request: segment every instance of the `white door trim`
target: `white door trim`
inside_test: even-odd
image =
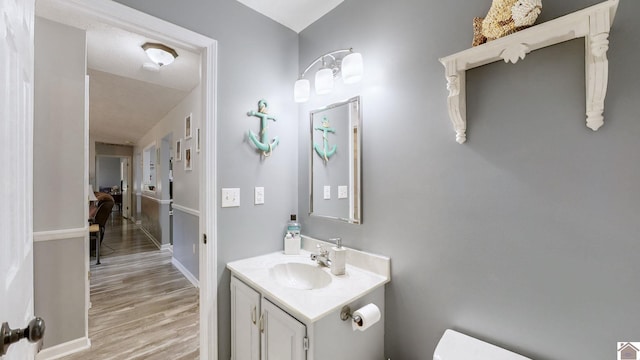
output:
[[[200,295],[200,359],[216,360],[218,355],[217,332],[217,261],[216,257],[217,245],[216,226],[217,222],[215,205],[217,200],[216,183],[217,163],[214,143],[216,139],[217,119],[216,112],[217,86],[217,41],[205,36],[112,1],[106,0],[40,0],[61,9],[67,9],[112,26],[153,38],[169,46],[175,46],[201,53],[201,59],[203,119],[202,123],[203,139],[202,150],[204,156],[200,156],[201,175],[200,198],[200,234],[207,234],[207,246],[200,242],[200,266],[199,273]]]

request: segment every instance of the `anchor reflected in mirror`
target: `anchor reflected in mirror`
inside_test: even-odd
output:
[[[310,126],[311,134],[310,143],[311,157],[310,166],[311,170],[310,183],[310,215],[339,220],[360,225],[362,221],[361,206],[361,128],[362,124],[361,114],[360,97],[355,97],[348,100],[332,104],[310,112]]]
[[[329,159],[336,151],[337,147],[336,143],[329,151],[329,144],[328,133],[335,133],[336,132],[334,128],[330,127],[329,121],[325,115],[322,121],[322,126],[316,127],[314,129],[322,132],[323,142],[323,149],[316,143],[314,143],[314,148],[316,152],[326,163]]]

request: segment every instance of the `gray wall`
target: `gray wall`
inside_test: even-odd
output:
[[[47,348],[85,337],[85,292],[86,276],[84,260],[85,254],[84,237],[78,238],[39,242],[35,242],[34,263],[34,269],[35,315],[43,318],[46,323],[46,335],[44,339],[43,348]]]
[[[87,186],[84,181],[84,119],[85,69],[85,35],[82,31],[37,17],[35,28],[35,81],[34,128],[34,164],[33,168],[34,188],[34,231],[54,230],[84,227],[86,223],[85,204],[85,190]],[[51,206],[39,206],[39,204],[51,204]]]
[[[101,188],[104,187],[120,186],[121,175],[120,170],[120,158],[114,157],[99,156],[97,160],[97,178],[97,187],[93,189],[97,191]]]
[[[37,17],[35,27],[35,47],[34,168],[34,199],[34,269],[35,313],[44,318],[47,324],[47,335],[44,340],[44,346],[49,347],[80,338],[85,337],[85,311],[86,277],[85,260],[86,256],[85,237],[45,241],[37,241],[41,231],[78,229],[86,226],[87,206],[85,175],[84,118],[85,71],[85,32]]]
[[[297,142],[299,121],[292,93],[293,82],[297,79],[298,61],[298,38],[296,33],[251,10],[234,0],[195,0],[188,3],[164,0],[150,2],[145,0],[118,0],[120,2],[218,40],[218,63],[217,104],[218,132],[215,145],[217,150],[218,189],[211,189],[219,194],[222,187],[239,187],[241,191],[241,207],[218,209],[218,290],[219,352],[220,359],[230,359],[230,276],[224,265],[230,261],[282,249],[283,230],[290,213],[297,211]],[[249,129],[259,131],[259,119],[245,115],[250,110],[257,110],[257,102],[263,98],[268,99],[270,112],[278,121],[270,124],[269,137],[279,136],[281,141],[271,157],[264,161],[247,141],[246,134]],[[253,206],[253,188],[262,185],[265,189],[265,205]]]
[[[197,279],[199,278],[199,217],[175,208],[173,210],[173,228],[174,236],[173,257],[178,261]]]
[[[173,204],[185,207],[193,213],[199,211],[200,156],[204,153],[196,151],[196,130],[202,126],[202,95],[201,86],[198,85],[177,105],[166,114],[152,129],[139,139],[135,149],[136,153],[142,153],[150,144],[155,143],[159,156],[156,160],[156,174],[157,184],[154,192],[143,190],[143,195],[169,201],[169,179],[170,159],[173,158]],[[135,216],[142,220],[142,225],[149,224],[156,224],[162,228],[162,244],[172,243],[179,255],[174,251],[174,257],[190,271],[197,279],[198,271],[192,272],[191,269],[199,269],[199,258],[197,252],[193,254],[192,247],[194,243],[198,244],[199,234],[199,222],[198,217],[188,219],[190,225],[196,224],[192,229],[183,226],[171,228],[171,218],[168,211],[169,205],[161,205],[161,211],[154,214],[148,213],[149,206],[143,204],[141,213]],[[185,140],[185,117],[191,114],[192,137]],[[182,139],[181,150],[181,160],[176,160],[175,141]],[[191,170],[185,170],[187,148],[191,148]],[[142,171],[141,166],[135,166],[137,172]],[[143,201],[150,201],[147,197]],[[191,71],[199,71],[197,68]]]
[[[359,226],[302,216],[303,233],[322,238],[341,235],[347,245],[392,257],[392,281],[386,291],[386,314],[385,356],[394,359],[429,359],[444,329],[453,328],[509,348],[536,359],[603,359],[615,357],[616,341],[638,338],[640,327],[636,314],[640,291],[636,275],[640,272],[639,214],[640,153],[638,109],[640,74],[635,68],[639,59],[640,1],[621,1],[610,39],[610,74],[604,126],[595,133],[585,127],[584,42],[577,40],[536,51],[516,65],[496,63],[467,72],[468,142],[458,145],[446,109],[446,85],[444,69],[437,59],[469,47],[472,37],[472,17],[485,15],[492,1],[419,1],[349,0],[300,34],[300,69],[325,51],[352,46],[364,55],[365,75],[361,88],[364,116],[363,225]],[[308,152],[308,127],[300,125],[299,208],[302,215],[307,208]],[[544,1],[542,22],[593,4],[596,0]],[[300,119],[305,119],[312,104],[301,106]]]
[[[127,145],[107,144],[109,143],[96,142],[94,138],[90,136],[89,139],[89,183],[94,185],[94,189],[97,189],[95,176],[96,176],[95,172],[96,162],[96,156],[103,155],[110,155],[126,157],[133,157],[133,147]]]

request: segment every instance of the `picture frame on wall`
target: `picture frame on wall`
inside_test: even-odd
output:
[[[190,113],[185,119],[185,140],[192,138],[192,114]]]
[[[176,142],[175,151],[175,160],[177,161],[181,161],[182,159],[182,139],[178,139]]]
[[[201,145],[200,128],[197,128],[196,131],[196,152],[199,153],[201,149]]]
[[[192,170],[192,148],[190,147],[186,147],[185,150],[185,155],[184,168],[187,172],[188,171]]]

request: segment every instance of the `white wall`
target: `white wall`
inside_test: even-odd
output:
[[[175,143],[177,139],[182,139],[182,161],[174,161],[173,169],[174,183],[174,203],[197,211],[199,207],[199,158],[201,153],[197,153],[195,149],[195,132],[201,125],[201,88],[197,85],[185,99],[164,116],[153,128],[138,141],[134,148],[134,154],[141,156],[143,149],[153,142],[160,148],[163,144],[162,139],[169,134],[172,134],[173,141],[170,143],[172,156],[175,160]],[[161,199],[168,199],[168,193],[163,190],[169,186],[160,175],[163,170],[161,162],[158,158],[156,169],[158,174],[157,178],[156,193],[148,195]],[[192,147],[192,170],[187,172],[184,168],[184,152],[187,147]],[[192,113],[191,118],[193,137],[185,141],[184,118]],[[139,171],[138,163],[134,168]],[[137,178],[140,182],[140,176],[133,176]],[[136,184],[138,190],[141,184]]]
[[[85,263],[87,232],[83,230],[87,223],[87,199],[85,195],[85,111],[85,32],[74,28],[36,17],[35,30],[34,181],[34,270],[35,314],[46,319],[47,331],[44,341],[45,348],[84,337],[87,330],[85,319],[85,299],[87,280]],[[44,241],[46,231],[56,230],[63,234],[62,238]]]
[[[155,143],[161,158],[156,160],[156,176],[157,180],[155,192],[142,191],[144,196],[165,200],[169,199],[168,155],[173,157],[173,204],[178,205],[174,210],[174,220],[178,218],[178,226],[173,227],[174,258],[177,260],[197,278],[199,264],[197,247],[199,232],[198,224],[199,218],[193,215],[199,213],[199,190],[200,154],[196,150],[196,129],[201,128],[201,89],[198,85],[185,99],[164,116],[162,120],[138,141],[134,150],[137,159],[141,159],[143,151],[150,143]],[[147,198],[141,198],[141,212],[135,216],[142,224],[160,243],[168,245],[171,238],[168,211],[168,205],[155,203]],[[191,139],[185,139],[185,118],[191,114],[191,127],[192,135]],[[185,170],[185,150],[191,147],[191,170]],[[182,139],[181,152],[181,161],[176,160],[176,143],[177,139]],[[142,169],[140,164],[135,164],[134,169],[137,173],[134,177],[139,182],[141,178],[139,175]],[[190,226],[183,226],[187,222]],[[141,188],[138,182],[137,188]]]

